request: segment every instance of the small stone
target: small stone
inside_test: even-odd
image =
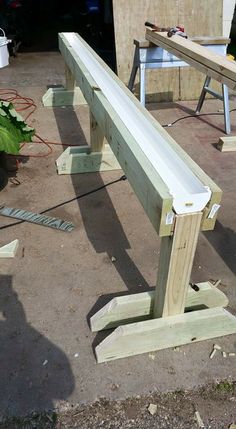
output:
[[[157,405],[155,404],[151,404],[151,402],[148,408],[149,413],[153,416],[154,415],[157,413]]]
[[[110,388],[112,391],[118,390],[120,386],[118,385],[120,384],[117,384],[113,383]]]
[[[47,365],[48,361],[49,360],[45,360],[43,363],[43,366]]]
[[[224,351],[222,351],[222,354],[223,358],[226,358],[227,356],[226,352]]]
[[[229,428],[230,429],[236,429],[236,424],[234,423],[230,425]]]
[[[234,357],[236,354],[236,353],[232,352],[228,353],[229,358],[230,357]]]
[[[79,356],[79,353],[75,353],[74,356],[76,358],[80,357]]]
[[[116,262],[116,259],[113,255],[111,258],[111,262]]]

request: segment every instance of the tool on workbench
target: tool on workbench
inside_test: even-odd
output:
[[[174,35],[178,35],[182,37],[187,38],[188,37],[186,33],[185,32],[184,27],[179,25],[174,27],[160,27],[147,21],[145,22],[145,26],[151,28],[153,31],[164,32],[166,31],[168,37],[172,37]]]
[[[174,35],[178,35],[187,39],[188,37],[184,30],[184,27],[180,26],[176,26],[171,28],[170,28],[167,33],[167,34],[168,37],[172,37]]]

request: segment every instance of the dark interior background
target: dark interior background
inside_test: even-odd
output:
[[[11,0],[0,0],[0,27],[4,29],[7,35],[13,39],[13,43],[18,44],[17,51],[24,52],[29,52],[52,51],[58,49],[57,36],[59,32],[74,31],[79,33],[110,66],[115,70],[115,55],[114,32],[112,4],[112,0],[21,0],[17,1]]]

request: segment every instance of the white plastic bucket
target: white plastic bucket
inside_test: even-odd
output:
[[[7,45],[9,42],[9,41],[5,35],[5,34],[4,30],[0,28],[3,34],[3,36],[0,36],[0,68],[2,68],[9,65],[9,54],[8,50]]]

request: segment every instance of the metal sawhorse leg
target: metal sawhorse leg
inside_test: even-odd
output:
[[[140,62],[139,55],[139,47],[136,46],[135,51],[133,64],[131,73],[130,78],[128,83],[128,87],[132,93],[133,91],[134,84],[138,69],[139,69],[139,74],[140,94],[140,100],[141,104],[145,106],[145,64]]]
[[[211,77],[207,76],[204,83],[203,87],[197,106],[195,113],[197,114],[201,113],[200,112],[205,99],[206,93],[208,93],[220,100],[223,101],[224,110],[225,132],[227,135],[231,133],[230,111],[229,108],[229,100],[228,87],[224,84],[222,84],[222,95],[216,92],[210,88]]]
[[[174,55],[169,53],[161,48],[154,45],[147,41],[141,41],[134,39],[135,48],[133,64],[130,77],[128,84],[128,88],[133,92],[134,84],[138,69],[139,71],[139,81],[140,97],[139,97],[141,104],[145,106],[146,84],[145,86],[146,73],[146,69],[155,69],[177,67],[184,66],[188,66],[188,64],[180,60]]]

